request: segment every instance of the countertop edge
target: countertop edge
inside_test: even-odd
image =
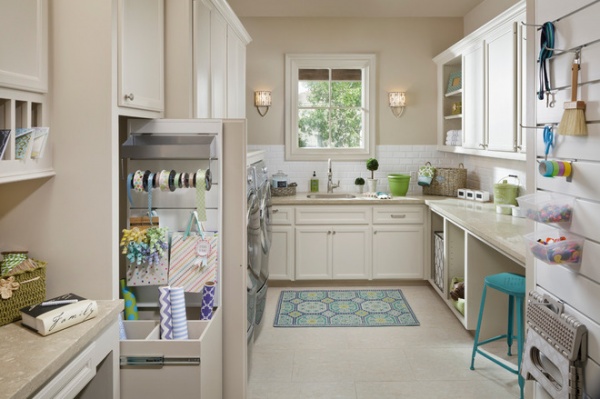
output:
[[[29,370],[32,375],[24,375],[19,378],[15,376],[5,381],[6,375],[0,379],[0,384],[4,386],[1,398],[6,394],[15,399],[29,397],[41,388],[60,371],[63,367],[83,350],[111,324],[116,321],[119,313],[124,307],[123,300],[97,300],[99,308],[99,315],[95,318],[50,335],[45,337],[38,334],[34,331],[22,326],[20,321],[1,327],[4,333],[13,335],[33,344],[43,342],[45,346],[51,344],[60,345],[63,350],[53,350],[49,348],[43,353],[37,353],[39,364],[44,364],[36,370]],[[23,348],[13,348],[13,353],[7,353],[8,348],[3,348],[4,354],[0,359],[6,356],[11,356],[15,370],[22,370],[18,360],[20,355],[23,363]],[[0,344],[0,348],[4,345]]]

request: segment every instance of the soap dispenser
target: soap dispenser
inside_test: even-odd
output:
[[[316,176],[316,171],[313,171],[313,175],[310,181],[310,191],[313,192],[318,192],[319,190],[319,181],[317,177]]]

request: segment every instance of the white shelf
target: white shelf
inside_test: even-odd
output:
[[[462,95],[463,91],[464,90],[461,89],[451,92],[445,94],[445,97],[450,97]]]
[[[450,115],[444,116],[444,119],[449,120],[456,119],[460,119],[462,118],[462,114],[458,114],[456,115]]]

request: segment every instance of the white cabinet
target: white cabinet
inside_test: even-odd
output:
[[[478,43],[463,55],[463,70],[464,100],[463,104],[464,110],[463,121],[463,147],[473,149],[485,149],[484,126],[484,117],[485,113],[484,100],[484,51],[482,43]]]
[[[370,261],[370,207],[350,206],[306,206],[296,208],[296,222],[295,275],[297,280],[328,279],[369,279]]]
[[[377,206],[373,208],[372,263],[372,273],[373,279],[389,279],[393,278],[406,279],[423,279],[424,253],[424,207],[418,206]]]
[[[252,40],[241,23],[224,0],[196,0],[194,4],[193,41],[194,62],[193,75],[194,97],[193,101],[194,117],[201,118],[244,118],[246,93],[245,80],[246,56],[246,45]]]
[[[118,105],[122,107],[159,112],[164,111],[164,5],[163,0],[119,0],[118,23]],[[128,115],[127,110],[122,111]]]
[[[487,149],[491,151],[501,151],[514,152],[516,148],[517,116],[517,23],[511,21],[498,28],[485,42],[486,49],[487,81]]]
[[[283,207],[273,206],[271,221],[272,236],[269,257],[269,279],[274,280],[294,280],[295,238],[293,223],[294,209],[290,207]]]
[[[511,159],[524,160],[525,156],[520,147],[520,136],[518,136],[518,123],[524,119],[523,92],[524,73],[522,63],[525,46],[524,38],[520,33],[520,22],[525,20],[525,2],[521,1],[444,52],[433,59],[438,66],[438,150],[443,151]],[[449,106],[455,101],[446,94],[449,77],[458,70],[462,70],[462,115],[451,115]],[[460,142],[446,143],[446,135],[449,130],[462,130],[462,138]]]
[[[48,91],[48,0],[22,0],[18,1],[0,1],[0,29],[3,39],[0,43],[0,87],[7,87],[20,90],[25,90],[44,93]]]

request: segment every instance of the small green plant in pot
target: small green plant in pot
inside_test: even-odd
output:
[[[354,183],[357,187],[358,193],[362,193],[364,188],[365,180],[361,177],[357,177],[354,182]]]
[[[379,164],[376,158],[369,158],[366,162],[366,166],[369,171],[371,171],[371,178],[367,179],[369,192],[376,192],[377,183],[377,179],[374,178],[374,172],[379,169]]]

